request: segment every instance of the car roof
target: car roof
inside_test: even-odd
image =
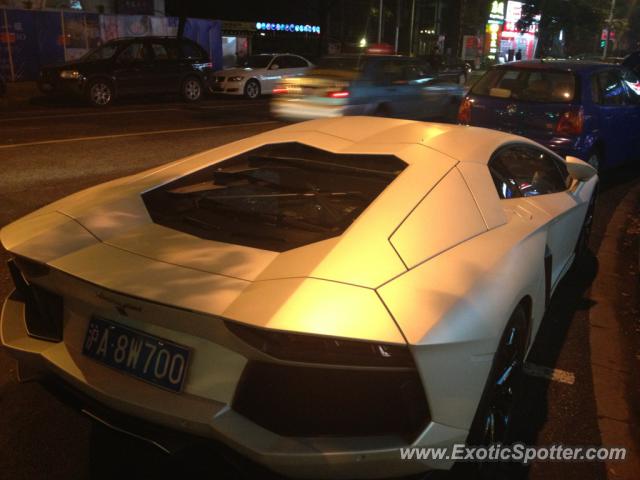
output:
[[[317,133],[327,135],[351,142],[350,153],[366,153],[376,148],[376,145],[391,145],[399,151],[413,144],[425,146],[446,155],[459,162],[487,164],[493,153],[504,144],[517,142],[538,145],[528,139],[508,133],[479,127],[376,117],[360,117],[348,116],[329,119],[314,120],[291,125],[274,131],[275,132],[294,132],[298,135],[305,133]],[[423,158],[428,160],[428,154]],[[269,137],[268,133],[263,135]]]
[[[529,68],[576,72],[576,73],[596,70],[606,68],[610,68],[615,65],[608,63],[598,61],[578,60],[542,60],[529,60],[513,62],[494,66],[493,68]]]

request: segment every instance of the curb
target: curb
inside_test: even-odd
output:
[[[608,224],[597,255],[599,266],[598,273],[592,285],[590,297],[595,303],[589,312],[589,336],[591,356],[591,367],[598,425],[603,447],[627,447],[627,458],[623,461],[606,462],[606,470],[607,478],[613,480],[636,480],[640,471],[640,451],[633,433],[634,407],[629,401],[632,382],[630,368],[633,364],[628,361],[623,329],[616,311],[617,304],[616,295],[612,295],[612,289],[616,289],[630,281],[620,271],[620,254],[617,242],[626,234],[625,229],[627,217],[635,211],[639,202],[640,187],[636,187],[627,193],[618,206]]]

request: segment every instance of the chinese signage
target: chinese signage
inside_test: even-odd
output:
[[[262,31],[262,30],[271,31],[284,32],[307,33],[313,33],[320,34],[320,27],[318,26],[305,25],[291,24],[271,23],[263,22],[257,22],[255,25],[256,29]]]

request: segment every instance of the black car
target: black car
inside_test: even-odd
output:
[[[201,99],[205,90],[211,90],[212,72],[212,64],[205,50],[197,43],[187,39],[178,39],[174,37],[140,37],[111,40],[92,50],[79,59],[60,65],[41,69],[38,84],[42,93],[72,93],[84,96],[90,104],[100,107],[108,105],[118,96],[153,93],[178,93],[188,102],[194,102]]]

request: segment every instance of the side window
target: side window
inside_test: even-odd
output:
[[[278,66],[278,69],[287,68],[289,68],[286,56],[279,56],[274,59],[269,68],[273,68],[275,64],[276,65]]]
[[[374,82],[380,85],[390,85],[395,83],[404,82],[404,63],[396,60],[383,60],[376,67],[376,71],[374,75]]]
[[[303,59],[299,57],[295,56],[287,56],[288,65],[290,65],[286,68],[304,68],[308,67],[308,66],[307,62]]]
[[[165,45],[161,43],[153,42],[151,44],[151,48],[153,52],[155,60],[162,61],[169,60],[169,54]]]
[[[609,70],[598,73],[597,75],[601,104],[610,106],[623,105],[625,100],[626,93],[621,79],[616,71],[612,70]]]
[[[564,163],[544,151],[529,146],[516,146],[504,148],[495,153],[488,166],[499,196],[503,199],[541,195],[561,192],[567,189],[571,181]]]
[[[205,53],[200,46],[192,42],[185,41],[181,43],[181,50],[182,58],[191,60],[192,59],[202,59],[206,57]]]
[[[120,63],[132,63],[144,61],[146,58],[146,50],[145,45],[141,42],[136,41],[132,43],[123,49],[117,57],[117,61]]]
[[[406,81],[411,81],[433,76],[430,72],[428,67],[424,64],[411,62],[413,63],[406,64],[404,73]]]
[[[151,47],[155,59],[160,61],[171,60],[175,60],[179,57],[177,45],[172,42],[152,42]]]
[[[640,104],[640,79],[637,74],[626,68],[622,68],[621,73],[622,79],[627,89],[628,97],[630,103],[635,104]]]

